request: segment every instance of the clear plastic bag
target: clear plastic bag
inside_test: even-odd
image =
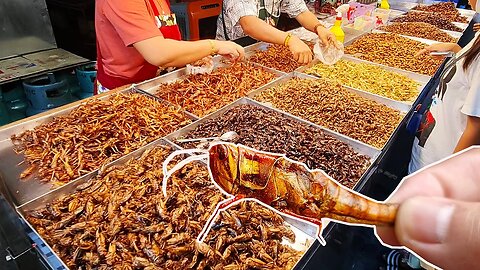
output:
[[[214,63],[212,57],[205,57],[205,58],[198,61],[194,63],[186,65],[186,70],[187,74],[207,74],[212,72],[214,68]]]
[[[343,44],[337,41],[334,42],[336,42],[336,46],[335,47],[332,43],[328,46],[320,46],[319,43],[315,44],[313,51],[314,51],[315,57],[323,63],[327,65],[332,65],[339,61],[344,54],[344,48]]]

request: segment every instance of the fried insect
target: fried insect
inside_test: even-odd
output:
[[[322,170],[309,170],[305,164],[299,163],[278,154],[263,152],[237,144],[219,142],[212,145],[205,154],[187,158],[165,174],[163,185],[163,192],[166,193],[169,176],[183,165],[193,160],[200,160],[206,158],[209,165],[209,171],[213,181],[224,193],[236,196],[231,201],[219,205],[218,209],[223,210],[239,199],[255,199],[268,205],[283,213],[317,224],[321,228],[321,218],[328,218],[344,222],[371,225],[393,225],[398,208],[397,204],[380,203],[356,193],[342,186],[327,176]],[[211,219],[198,238],[202,242],[210,229]],[[242,239],[251,237],[250,233],[243,235],[238,235],[237,238]],[[167,162],[164,166],[164,171],[166,171]],[[173,152],[172,156],[178,154]]]
[[[39,180],[43,182],[51,182],[57,184],[63,184],[88,173],[98,168],[102,165],[134,150],[189,123],[190,119],[177,107],[166,105],[147,96],[135,93],[117,94],[105,100],[93,99],[79,106],[66,115],[57,117],[52,120],[33,129],[11,137],[16,153],[23,154],[24,160],[29,166],[20,177],[24,178],[35,172]]]
[[[276,75],[267,71],[251,62],[239,62],[229,67],[222,67],[215,70],[209,74],[197,74],[189,75],[182,79],[171,83],[167,83],[160,86],[156,94],[157,96],[170,102],[179,105],[188,111],[200,117],[206,115],[239,98],[245,96],[251,91],[275,79]]]

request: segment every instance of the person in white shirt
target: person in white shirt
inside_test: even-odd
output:
[[[275,28],[281,13],[286,13],[291,17],[296,19],[304,28],[317,34],[320,40],[322,45],[327,46],[334,44],[335,36],[322,25],[314,14],[308,10],[304,0],[223,0],[222,12],[217,20],[217,29],[216,38],[220,40],[231,40],[240,38],[247,35],[257,40],[275,44],[283,44],[289,47],[295,60],[302,64],[306,64],[312,61],[313,57],[312,52],[308,46],[297,37]]]
[[[412,173],[425,166],[440,160],[467,147],[480,144],[480,61],[479,57],[480,51],[480,33],[477,32],[475,36],[469,44],[463,48],[455,43],[445,43],[433,44],[418,53],[443,52],[453,51],[456,55],[447,63],[441,76],[441,80],[435,94],[431,105],[424,115],[415,139],[408,171]],[[470,0],[472,7],[476,7],[476,11],[480,11],[480,1]]]

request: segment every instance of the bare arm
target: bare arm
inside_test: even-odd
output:
[[[480,118],[471,116],[467,116],[467,124],[465,129],[463,133],[458,142],[454,152],[456,153],[473,145],[480,145]]]
[[[304,28],[317,34],[320,40],[323,45],[327,45],[332,44],[335,39],[335,36],[327,29],[323,26],[323,24],[315,29],[316,26],[320,24],[319,20],[318,19],[312,12],[308,11],[304,11],[297,16],[296,19]]]
[[[255,16],[242,16],[239,22],[245,34],[246,34],[255,39],[270,43],[279,44],[284,44],[286,38],[288,34],[287,33],[277,29]],[[297,61],[302,64],[306,64],[312,61],[313,57],[310,48],[296,36],[292,36],[289,42],[288,46],[293,55],[293,58]]]
[[[245,34],[255,39],[270,43],[279,44],[283,44],[286,37],[287,33],[277,29],[264,21],[255,16],[245,16],[241,17],[239,22]]]
[[[244,52],[242,47],[232,42],[224,41],[211,41],[207,40],[193,41],[179,41],[170,39],[166,39],[160,36],[156,36],[133,44],[133,45],[145,59],[148,62],[153,65],[163,67],[180,67],[196,61],[213,53],[217,53],[224,56],[234,59],[244,58]]]

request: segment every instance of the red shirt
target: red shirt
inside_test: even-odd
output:
[[[151,66],[143,57],[131,44],[158,36],[163,36],[156,24],[154,10],[150,4],[150,0],[96,0],[95,18],[95,22],[97,42],[97,54],[98,66],[102,65],[105,76],[98,75],[99,80],[105,87],[110,88],[121,86],[116,83],[104,82],[108,79],[100,79],[107,77],[119,78],[122,83],[133,82],[146,79],[140,70],[152,70]],[[170,14],[170,10],[164,5],[168,10],[162,9],[159,0],[153,0],[156,5],[156,9],[163,14]],[[150,74],[146,77],[152,77],[156,74]]]

